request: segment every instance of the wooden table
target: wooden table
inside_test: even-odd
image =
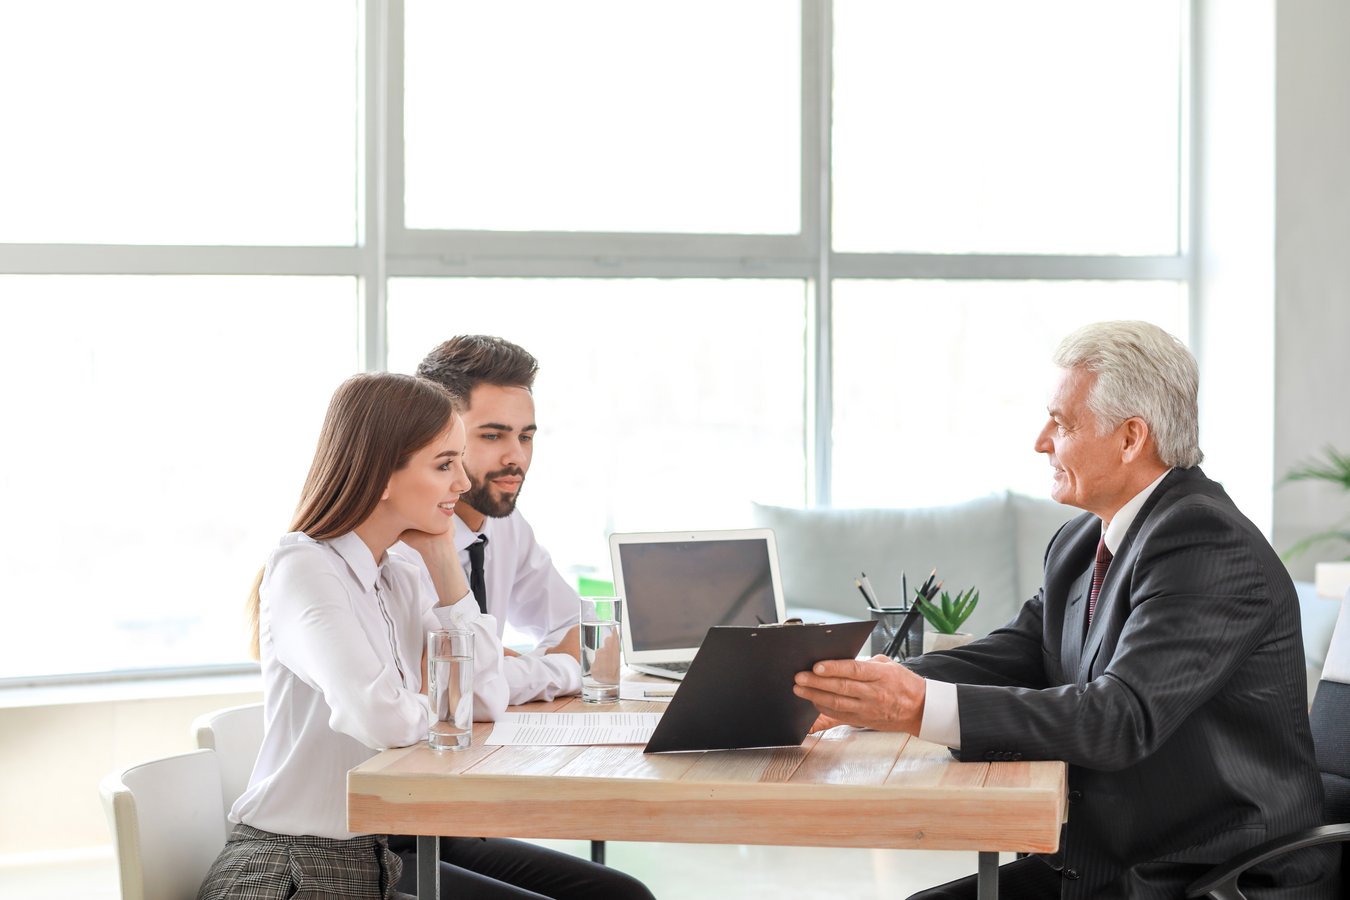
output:
[[[478,724],[471,749],[433,752],[426,744],[385,751],[348,773],[348,824],[353,831],[418,835],[419,898],[438,898],[437,835],[978,851],[980,898],[997,898],[998,852],[1053,852],[1066,811],[1066,772],[1064,762],[959,763],[952,759],[947,749],[906,735],[837,728],[790,748],[644,755],[641,746],[490,747],[486,743],[492,725]],[[626,701],[599,708],[570,699],[518,708],[524,711],[663,711],[664,704]]]

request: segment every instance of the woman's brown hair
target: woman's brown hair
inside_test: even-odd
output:
[[[424,447],[446,428],[455,410],[449,392],[427,379],[392,373],[364,373],[348,379],[335,392],[327,410],[312,464],[288,532],[301,532],[319,542],[349,533],[373,514],[393,473],[406,465],[413,454]],[[246,607],[250,633],[250,654],[259,659],[260,570],[255,580]]]

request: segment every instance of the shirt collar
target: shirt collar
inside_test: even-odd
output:
[[[324,542],[342,558],[354,576],[366,591],[373,590],[380,576],[382,567],[377,565],[370,549],[355,532],[351,532]]]
[[[1114,557],[1137,515],[1153,492],[1171,470],[1170,468],[1137,494],[1120,509],[1109,523],[1103,523],[1103,538],[1107,549]]]
[[[455,532],[455,546],[457,551],[463,551],[478,540],[480,534],[486,533],[490,519],[485,517],[482,532],[476,532],[469,528],[456,513],[453,517]]]

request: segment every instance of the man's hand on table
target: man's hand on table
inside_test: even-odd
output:
[[[821,715],[812,727],[812,732],[820,731],[843,723],[883,731],[903,731],[917,735],[922,722],[926,685],[922,678],[889,658],[878,655],[869,660],[831,660],[817,663],[810,672],[799,672],[795,677],[794,693],[814,704]]]

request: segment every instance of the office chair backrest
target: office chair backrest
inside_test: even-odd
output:
[[[1350,823],[1350,590],[1342,604],[1310,714],[1318,767],[1321,772],[1325,796],[1325,822],[1329,824]],[[1350,844],[1344,847],[1343,872],[1350,868]]]
[[[262,704],[258,703],[218,710],[198,717],[191,726],[196,744],[199,748],[215,750],[220,764],[223,811],[225,816],[248,785],[261,744],[263,735],[263,719]]]
[[[220,772],[215,751],[199,750],[143,763],[106,776],[99,788],[112,833],[123,900],[193,900],[208,870],[225,844],[226,834],[220,812]]]

